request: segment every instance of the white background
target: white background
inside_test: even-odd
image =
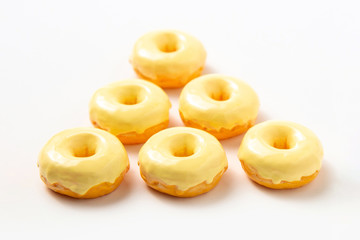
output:
[[[50,239],[63,236],[111,239],[155,238],[268,239],[334,239],[340,238],[359,239],[360,187],[359,139],[360,135],[359,93],[360,69],[360,6],[358,1],[193,1],[115,1],[0,1],[0,137],[1,149],[0,182],[0,235],[12,232],[6,239],[22,236]],[[253,183],[246,177],[236,156],[243,135],[222,142],[228,156],[229,168],[216,188],[207,194],[189,199],[180,199],[160,194],[146,187],[138,173],[137,154],[142,145],[126,146],[130,159],[131,169],[118,189],[110,195],[92,200],[77,200],[59,195],[47,189],[40,179],[36,164],[38,152],[51,136],[64,129],[90,125],[88,118],[88,102],[95,90],[108,83],[122,79],[136,77],[128,60],[133,45],[137,38],[149,31],[163,28],[182,30],[195,36],[202,41],[208,53],[205,73],[220,73],[238,77],[249,83],[260,96],[261,105],[257,123],[269,119],[291,120],[307,126],[318,135],[324,146],[325,154],[320,174],[314,182],[300,189],[280,191],[266,189]],[[177,100],[181,89],[166,90],[172,102],[170,127],[182,125],[177,110]]]

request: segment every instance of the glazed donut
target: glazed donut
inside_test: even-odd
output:
[[[129,160],[125,149],[119,140],[111,134],[103,130],[92,128],[75,128],[60,132],[51,138],[42,149],[39,155],[38,164],[41,178],[48,188],[58,193],[76,198],[95,198],[109,193],[116,189],[122,181],[129,168]]]
[[[95,127],[108,131],[118,137],[123,144],[132,144],[143,143],[153,134],[167,127],[169,122],[169,109],[171,105],[168,97],[162,89],[154,84],[147,81],[135,79],[125,80],[112,83],[96,91],[90,102],[90,119]]]
[[[250,179],[261,185],[275,189],[283,189],[300,187],[312,181],[317,176],[320,169],[323,155],[323,149],[321,143],[317,137],[312,131],[305,127],[296,123],[284,121],[267,121],[256,125],[249,130],[245,135],[238,152],[238,157],[244,170]]]
[[[197,129],[184,127],[174,127],[162,131],[152,136],[143,146],[140,150],[138,164],[140,168],[140,174],[144,181],[152,188],[167,194],[179,197],[192,197],[209,191],[216,186],[223,174],[226,170],[228,165],[227,159],[224,151],[221,145],[217,139],[211,135],[203,131]]]
[[[205,130],[219,139],[223,139],[235,136],[244,132],[253,125],[256,119],[259,107],[259,101],[256,93],[249,85],[242,81],[233,77],[217,74],[209,74],[197,78],[193,80],[184,87],[180,95],[179,104],[179,112],[182,120],[186,126]]]
[[[201,74],[205,63],[206,56],[206,52],[200,41],[189,35],[178,31],[168,30],[151,32],[141,37],[135,44],[130,61],[133,66],[133,68],[140,78],[148,80],[164,88],[175,88],[184,86],[188,82]]]

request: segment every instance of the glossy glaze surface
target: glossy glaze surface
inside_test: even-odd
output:
[[[152,81],[162,87],[178,87],[178,85],[185,85],[191,78],[199,75],[204,65],[206,57],[206,52],[201,42],[188,34],[179,31],[171,30],[163,30],[161,31],[154,31],[146,34],[137,40],[133,49],[132,55],[130,59],[134,69],[145,79]]]
[[[169,111],[171,104],[167,95],[162,89],[154,84],[144,80],[136,79],[130,79],[112,83],[96,91],[91,100],[89,105],[90,111],[90,119],[103,129],[105,129],[111,133],[117,135],[131,132],[142,133],[149,128],[168,121],[169,117]]]
[[[51,184],[58,183],[76,193],[82,195],[86,193],[90,188],[101,183],[113,183],[119,177],[121,173],[125,171],[129,165],[128,157],[125,149],[119,140],[111,134],[105,131],[93,128],[75,128],[62,131],[51,138],[42,149],[39,155],[38,162],[40,173]]]
[[[257,115],[259,107],[259,100],[257,95],[253,89],[246,83],[236,78],[218,74],[209,74],[197,78],[193,80],[185,86],[181,93],[179,101],[179,110],[184,118],[194,122],[208,129],[214,129],[218,131],[222,128],[229,129],[239,125],[245,125],[250,121],[255,119]]]
[[[175,185],[180,190],[184,191],[201,183],[206,182],[207,184],[211,183],[217,174],[227,168],[228,164],[225,153],[219,141],[213,136],[201,130],[184,127],[174,127],[162,131],[154,135],[144,144],[139,153],[139,165],[142,173],[146,175],[151,179],[160,181],[168,185]]]
[[[255,169],[260,176],[266,179],[271,179],[273,183],[278,184],[283,180],[290,182],[299,180],[304,176],[310,176],[320,169],[323,156],[323,149],[320,141],[312,131],[305,127],[296,123],[285,121],[267,121],[256,125],[250,129],[245,135],[238,152],[238,158],[245,163]]]

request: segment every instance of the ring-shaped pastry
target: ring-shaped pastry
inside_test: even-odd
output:
[[[296,188],[304,185],[312,181],[318,175],[321,165],[323,154],[323,149],[320,141],[312,131],[305,127],[296,123],[285,121],[266,121],[252,127],[245,135],[238,152],[238,157],[248,177],[259,184],[270,188],[279,189]]]
[[[205,130],[219,139],[223,139],[235,136],[244,132],[254,124],[258,113],[259,105],[258,97],[254,90],[246,83],[236,78],[218,74],[209,74],[197,78],[188,83],[181,92],[179,102],[179,112],[182,120],[186,126]]]
[[[162,131],[154,135],[144,144],[139,153],[139,161],[140,173],[145,182],[152,188],[167,194],[179,197],[192,197],[209,191],[216,186],[228,166],[226,155],[219,141],[213,136],[201,130],[184,127],[174,127]]]
[[[144,80],[136,79],[131,79],[112,83],[96,91],[90,102],[90,119],[94,126],[107,131],[118,137],[123,144],[132,144],[143,143],[151,136],[155,133],[167,127],[169,122],[169,110],[171,106],[169,99],[165,92],[159,87],[152,83]]]
[[[140,78],[148,80],[164,88],[175,88],[184,86],[188,82],[201,74],[206,60],[206,52],[201,42],[194,37],[180,31],[168,30],[164,30],[160,31],[153,31],[141,37],[135,44],[130,61],[133,66],[133,68]]]
[[[38,165],[40,172],[40,176],[44,183],[52,190],[56,192],[76,198],[95,198],[109,193],[116,189],[122,181],[125,174],[129,168],[129,160],[125,149],[119,140],[111,134],[103,130],[92,128],[75,128],[62,131],[51,138],[41,150],[38,161]]]

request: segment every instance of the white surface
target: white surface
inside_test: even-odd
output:
[[[194,236],[202,239],[206,236],[215,238],[312,239],[316,237],[329,239],[347,236],[351,239],[357,239],[360,210],[360,168],[358,148],[360,132],[359,96],[360,62],[360,22],[358,1],[224,1],[198,3],[194,1],[143,1],[1,1],[0,6],[0,138],[1,142],[0,195],[0,233],[17,232],[8,236],[14,238],[22,235],[48,239],[61,236],[73,237],[78,236],[98,237],[103,234],[110,238],[177,238]],[[137,153],[141,146],[126,146],[131,162],[131,169],[121,186],[110,195],[93,200],[76,200],[58,195],[48,190],[40,180],[36,164],[38,151],[52,135],[64,129],[80,126],[90,126],[88,118],[88,101],[96,89],[110,82],[135,76],[128,61],[132,46],[138,37],[151,30],[164,28],[179,29],[198,37],[206,47],[208,55],[205,73],[221,73],[239,77],[251,84],[260,97],[261,105],[258,122],[270,119],[292,120],[311,128],[322,140],[325,151],[323,167],[317,179],[306,187],[288,191],[267,190],[253,183],[246,177],[235,155],[243,136],[222,141],[228,157],[229,168],[218,186],[207,194],[192,199],[179,199],[160,194],[146,187],[138,174]],[[177,112],[177,98],[181,90],[167,90],[172,102],[170,126],[182,125]]]

